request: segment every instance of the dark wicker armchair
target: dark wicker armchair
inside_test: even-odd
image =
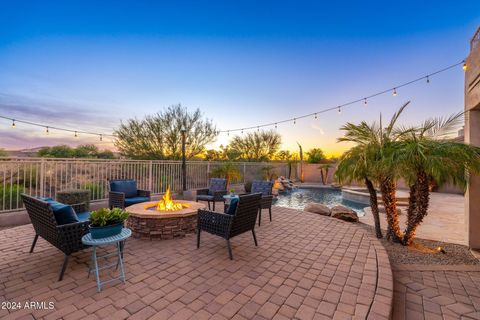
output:
[[[215,211],[215,202],[220,202],[225,203],[223,196],[227,194],[227,180],[220,178],[211,178],[210,181],[209,188],[197,189],[197,194],[196,201],[207,201],[209,210],[210,210],[210,202],[213,202],[213,211]]]
[[[82,236],[89,232],[89,221],[78,222],[61,225],[57,224],[52,208],[48,202],[23,194],[22,199],[33,226],[35,231],[35,236],[30,251],[32,254],[39,236],[40,236],[64,253],[64,260],[58,280],[61,281],[67,266],[70,255],[85,248],[81,240]],[[76,212],[83,212],[87,210],[87,203],[71,205]]]
[[[124,208],[134,204],[150,201],[151,199],[151,191],[145,190],[137,189],[137,185],[136,180],[126,179],[124,180],[110,180],[109,205],[110,208]]]
[[[261,217],[262,209],[268,209],[269,211],[269,217],[271,222],[272,220],[272,208],[271,210],[273,199],[272,190],[273,186],[273,182],[269,181],[253,181],[251,191],[251,193],[260,193],[263,195],[262,196],[259,208],[259,213],[258,224],[260,227],[261,221]]]
[[[259,246],[258,245],[254,229],[261,198],[261,194],[239,195],[239,201],[234,215],[205,210],[198,209],[197,234],[197,248],[200,248],[200,239],[201,231],[205,231],[212,234],[222,237],[227,240],[228,253],[231,260],[233,259],[232,251],[230,243],[230,238],[234,237],[247,231],[251,231],[254,239],[255,246]]]

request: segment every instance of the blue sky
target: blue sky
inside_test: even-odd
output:
[[[480,24],[480,3],[476,1],[451,2],[447,1],[406,1],[391,3],[383,1],[329,3],[298,1],[168,1],[3,1],[0,15],[0,115],[73,128],[109,133],[124,119],[154,113],[169,105],[179,103],[192,109],[198,107],[223,130],[278,121],[340,104],[396,85],[459,61],[467,56],[469,39]],[[341,134],[338,129],[345,121],[376,120],[381,112],[388,118],[404,101],[413,100],[402,121],[407,124],[418,122],[429,116],[450,114],[463,109],[463,71],[459,68],[431,78],[430,84],[421,83],[399,90],[397,97],[387,95],[370,100],[367,109],[361,104],[343,110],[341,115],[334,112],[279,127],[286,148],[294,149],[298,140],[305,148],[320,147],[331,153],[341,152],[346,146],[340,146],[334,141]],[[75,138],[53,130],[47,137],[40,129],[19,125],[13,130],[7,121],[0,120],[0,148],[15,149],[62,143],[76,144],[93,141],[106,148],[110,142],[86,137]],[[224,133],[213,146],[228,143],[229,137]]]

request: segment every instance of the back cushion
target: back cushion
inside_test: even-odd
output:
[[[262,193],[262,195],[270,195],[272,191],[273,183],[269,181],[254,181],[252,184],[251,193]]]
[[[122,192],[124,193],[126,198],[136,197],[137,195],[137,185],[135,180],[112,180],[110,183],[110,190],[114,192]]]
[[[63,204],[52,200],[47,198],[46,202],[49,203],[52,208],[54,215],[58,225],[68,224],[71,223],[79,222],[79,220],[72,206]]]
[[[225,191],[226,189],[226,179],[218,178],[212,178],[211,180],[210,178],[209,195],[213,195],[216,191]]]
[[[236,211],[238,205],[239,199],[236,197],[231,199],[230,204],[228,208],[227,214],[233,215],[237,212]]]

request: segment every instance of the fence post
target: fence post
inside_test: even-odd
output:
[[[243,182],[245,185],[246,181],[246,164],[244,161],[243,166]]]
[[[207,185],[208,187],[208,181],[210,174],[210,161],[208,161],[207,164],[207,172],[206,177]]]
[[[148,164],[148,190],[153,193],[153,188],[152,190],[153,182],[153,162],[150,160]]]
[[[45,165],[45,161],[42,157],[40,165],[40,197],[44,197],[45,196],[44,191],[44,179]]]

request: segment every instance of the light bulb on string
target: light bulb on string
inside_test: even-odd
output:
[[[338,114],[341,114],[341,107],[339,105],[338,110]]]
[[[229,131],[227,131],[227,136],[229,136]]]
[[[101,133],[99,136],[99,140],[102,141],[103,141],[103,137]]]
[[[427,74],[426,78],[426,82],[429,83],[430,83],[429,77]]]
[[[45,130],[45,132],[48,136],[49,132],[49,127],[47,126]]]
[[[317,119],[317,113],[315,113],[315,119]]]
[[[275,129],[277,129],[277,123],[275,123]]]
[[[257,127],[257,132],[259,132],[259,127]]]
[[[77,131],[75,131],[75,133],[74,137],[77,138],[78,136]]]
[[[242,128],[241,133],[243,136],[244,131]]]
[[[464,62],[462,68],[465,72],[467,70],[467,66],[466,62]]]
[[[296,123],[296,118],[294,118],[294,126]]]
[[[367,100],[368,99],[364,98],[364,106],[367,106],[368,104]]]
[[[15,120],[12,120],[12,125],[11,126],[12,128],[16,128],[16,125]]]
[[[397,96],[397,92],[395,87],[393,90],[393,96]]]

